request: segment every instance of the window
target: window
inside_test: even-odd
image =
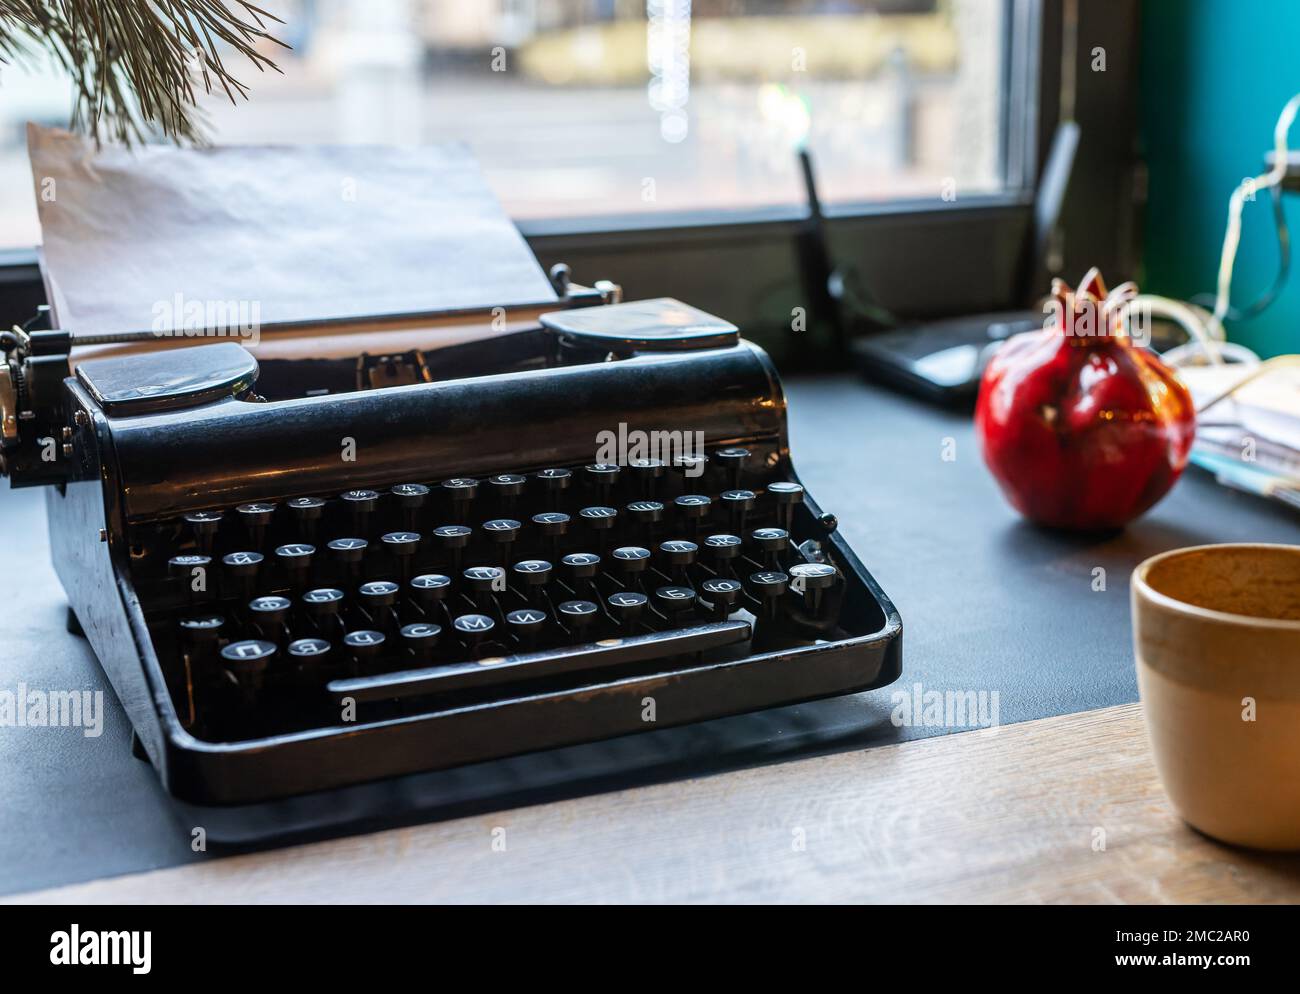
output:
[[[275,53],[284,75],[243,72],[252,98],[235,106],[216,96],[203,100],[214,140],[222,142],[419,142],[461,139],[473,149],[505,207],[519,220],[627,215],[669,218],[678,213],[800,204],[804,196],[793,149],[805,141],[814,154],[822,199],[830,205],[909,199],[937,200],[1005,190],[1011,174],[1004,165],[1008,101],[1003,83],[1008,55],[1006,0],[406,0],[266,0],[265,5],[285,20],[276,33],[294,49]],[[50,70],[4,67],[0,79],[0,244],[29,246],[39,240],[22,131],[25,120],[65,124],[70,97],[66,83]]]

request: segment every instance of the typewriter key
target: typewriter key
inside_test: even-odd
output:
[[[606,601],[611,614],[617,623],[626,629],[630,629],[641,616],[648,601],[645,594],[635,591],[620,591],[609,596]]]
[[[344,578],[348,587],[354,586],[362,576],[364,558],[369,544],[366,539],[358,537],[341,537],[328,541],[327,546],[330,557],[338,567],[336,575]]]
[[[371,580],[358,586],[355,592],[363,598],[360,603],[374,607],[392,607],[398,597],[398,590],[403,589],[390,580]]]
[[[193,575],[192,570],[197,567],[208,567],[211,562],[211,557],[205,555],[188,554],[171,557],[168,562],[169,574],[174,577],[188,579]]]
[[[354,668],[358,670],[363,668],[369,663],[376,659],[383,653],[386,641],[386,637],[383,632],[363,629],[349,632],[345,635],[343,640],[345,648],[351,657]]]
[[[677,625],[682,623],[693,607],[696,597],[696,593],[692,588],[682,585],[668,585],[657,588],[654,593],[654,599],[656,607],[668,620],[670,624]]]
[[[418,483],[401,483],[393,486],[390,491],[395,501],[400,508],[414,510],[423,507],[430,491],[426,485]]]
[[[390,491],[394,501],[399,510],[402,522],[405,528],[409,530],[414,528],[418,512],[426,503],[430,490],[426,485],[418,483],[401,483],[393,486]]]
[[[558,539],[566,534],[570,520],[570,516],[562,512],[550,511],[537,514],[532,516],[532,522],[537,528],[539,535],[549,539]]]
[[[360,536],[369,536],[371,518],[378,505],[379,495],[376,491],[367,489],[355,489],[346,491],[340,494],[340,499],[349,512],[354,532]]]
[[[424,610],[429,610],[445,599],[450,592],[452,582],[449,576],[438,574],[422,574],[413,578],[409,583],[409,587],[415,600]]]
[[[607,463],[595,463],[584,466],[584,475],[590,489],[601,501],[608,501],[614,486],[620,477],[620,468],[617,464]]]
[[[282,596],[269,595],[254,598],[248,603],[249,616],[263,636],[269,640],[279,641],[291,604],[290,600]]]
[[[833,565],[826,563],[801,563],[790,567],[791,587],[804,595],[805,604],[810,613],[816,616],[820,609],[823,592],[833,586],[838,578],[838,571]]]
[[[541,490],[545,506],[549,509],[555,508],[562,493],[568,489],[572,480],[572,474],[570,470],[563,468],[548,468],[538,471],[537,478],[541,486]]]
[[[743,447],[727,447],[716,451],[713,455],[713,463],[724,471],[730,489],[739,489],[742,474],[751,456],[750,450]]]
[[[335,588],[317,588],[305,592],[301,598],[309,613],[314,615],[331,614],[336,614],[342,601],[346,598],[343,591]]]
[[[515,563],[512,568],[512,572],[517,582],[523,585],[525,598],[531,602],[542,592],[552,573],[552,564],[548,561],[536,559],[530,559]]]
[[[236,509],[237,515],[243,523],[246,532],[250,540],[250,545],[255,548],[260,548],[264,541],[266,530],[272,519],[275,508],[274,503],[258,502],[240,504]]]
[[[344,591],[334,588],[318,588],[304,592],[301,598],[305,612],[315,623],[319,630],[331,632],[339,625],[338,617],[345,598]]]
[[[582,508],[579,512],[579,518],[590,531],[595,539],[595,545],[603,552],[607,550],[611,532],[617,522],[618,512],[616,508],[608,506],[599,505]]]
[[[359,564],[362,560],[369,544],[366,539],[358,537],[340,537],[329,541],[327,545],[331,558],[337,562],[346,566]]]
[[[701,584],[702,595],[708,597],[708,605],[717,620],[725,620],[735,608],[742,593],[742,585],[738,580],[721,577],[712,577]]]
[[[788,531],[792,529],[794,507],[803,501],[804,489],[801,485],[791,482],[778,481],[771,484],[767,488],[767,493],[774,498],[778,524]]]
[[[291,641],[286,648],[286,655],[295,666],[299,678],[307,676],[313,668],[329,663],[332,645],[328,640],[312,637],[307,637]]]
[[[687,481],[699,480],[703,475],[709,459],[705,455],[683,454],[673,458],[673,468],[681,481],[681,486],[686,490]]]
[[[262,686],[267,668],[277,652],[276,644],[263,640],[243,640],[230,643],[223,647],[220,654],[225,668],[240,690],[245,706],[252,706]]]
[[[557,614],[561,621],[569,630],[571,635],[576,639],[580,639],[589,629],[592,623],[596,620],[599,610],[598,605],[588,600],[576,599],[562,602],[557,608]]]
[[[331,643],[324,639],[310,637],[293,640],[287,647],[287,654],[292,657],[304,658],[313,657],[319,657],[327,654],[331,647]]]
[[[381,541],[388,550],[395,555],[402,556],[411,556],[419,549],[420,537],[418,533],[406,531],[385,532],[381,537]]]
[[[526,478],[519,474],[505,473],[492,476],[488,480],[491,490],[495,497],[498,509],[505,514],[511,511],[516,503],[519,496],[523,492],[526,482]]]
[[[504,566],[510,561],[510,554],[513,544],[517,539],[522,526],[521,522],[514,519],[500,518],[486,521],[482,527],[493,547],[495,561]]]
[[[663,518],[664,506],[661,502],[652,500],[630,502],[626,509],[630,517],[639,524],[651,524],[659,521]]]
[[[185,699],[181,715],[185,728],[191,728],[197,720],[196,697],[196,684],[202,683],[210,662],[215,657],[224,621],[220,615],[198,615],[182,619],[179,623],[182,647],[182,663],[185,675],[184,695]]]
[[[498,496],[514,497],[521,494],[526,483],[526,478],[520,474],[506,473],[495,475],[489,478],[489,482]]]
[[[554,510],[533,515],[531,520],[541,540],[545,552],[553,558],[558,557],[560,541],[567,533],[570,520],[570,515]]]
[[[291,498],[286,502],[296,531],[299,537],[306,540],[314,539],[317,526],[323,512],[325,502],[321,497],[307,496]]]
[[[636,524],[643,540],[648,540],[654,525],[663,518],[664,506],[661,502],[653,500],[643,500],[630,503],[626,506],[626,511],[631,520]]]
[[[401,588],[397,583],[385,580],[365,582],[358,587],[358,599],[360,605],[375,627],[389,633],[394,626],[395,616],[393,608]]]
[[[505,617],[509,631],[516,636],[524,649],[529,652],[534,646],[537,638],[544,628],[547,618],[546,613],[536,608],[526,608],[510,611]]]
[[[629,469],[630,475],[640,495],[646,498],[652,497],[656,494],[658,483],[664,475],[665,467],[663,461],[657,458],[642,458],[629,461]]]
[[[397,565],[398,573],[403,580],[409,575],[411,560],[418,550],[421,536],[417,533],[406,531],[386,532],[381,538],[381,542],[394,558]]]
[[[730,571],[732,562],[742,554],[742,541],[739,536],[725,533],[719,533],[707,537],[704,542],[706,553],[718,572]]]
[[[445,493],[453,500],[466,501],[473,500],[477,495],[479,482],[476,478],[462,477],[446,479],[441,485]]]
[[[554,492],[565,490],[570,486],[572,479],[572,471],[566,468],[546,468],[537,472],[537,477],[542,483],[544,489]]]
[[[674,498],[674,507],[679,518],[684,524],[698,528],[699,524],[709,512],[712,502],[708,496],[697,494],[685,494]]]
[[[750,577],[751,590],[761,603],[763,617],[774,620],[778,615],[780,599],[788,590],[789,578],[786,573],[776,570],[767,570],[754,573]]]
[[[469,516],[469,509],[471,504],[477,496],[479,484],[478,479],[466,477],[456,477],[444,481],[441,485],[443,491],[447,498],[451,516],[455,520],[466,520]]]
[[[231,589],[228,595],[238,596],[242,599],[249,598],[255,588],[259,571],[264,558],[261,553],[249,551],[227,553],[222,560],[225,576]]]
[[[491,617],[483,614],[474,613],[457,616],[452,624],[472,654],[476,652],[495,627],[495,623]]]
[[[222,517],[222,511],[199,511],[187,513],[184,517],[202,554],[211,555],[213,545]]]
[[[434,543],[444,561],[449,561],[454,569],[459,570],[463,551],[468,544],[473,530],[466,525],[443,525],[434,529],[433,533]]]
[[[615,566],[626,585],[633,585],[648,566],[651,555],[650,550],[639,546],[623,546],[613,550],[612,557]]]
[[[198,615],[182,619],[178,624],[185,642],[192,644],[196,644],[215,641],[219,636],[224,623],[224,618],[219,615]]]
[[[608,506],[591,506],[583,508],[579,511],[579,516],[593,531],[602,532],[613,528],[618,516],[618,509]]]
[[[736,534],[744,534],[748,515],[753,508],[756,498],[755,492],[747,489],[734,489],[725,491],[720,496],[721,505],[726,509],[729,525]]]
[[[425,662],[431,660],[442,631],[441,626],[432,623],[418,622],[405,625],[400,629],[401,642],[419,660]]]
[[[565,569],[567,578],[573,583],[594,578],[601,561],[601,556],[588,552],[579,552],[566,555],[561,560],[561,564]]]
[[[504,544],[515,541],[522,526],[520,521],[513,519],[491,519],[483,524],[483,530],[489,533],[492,541]]]
[[[789,534],[784,528],[757,528],[751,535],[753,541],[764,555],[765,563],[772,568],[777,567],[779,555],[787,549],[789,542]]]
[[[295,590],[301,588],[305,582],[315,556],[316,549],[313,545],[305,543],[293,543],[279,546],[275,550],[275,556],[283,574],[287,579],[290,587]]]
[[[184,587],[188,601],[193,603],[206,599],[210,592],[208,586],[211,557],[203,555],[178,555],[170,558],[168,562],[168,574]]]
[[[675,580],[682,581],[686,579],[685,571],[696,563],[698,552],[698,545],[694,542],[681,539],[673,539],[660,544],[659,548],[661,560],[667,571]]]
[[[488,610],[493,593],[504,593],[506,589],[506,574],[504,569],[494,566],[474,566],[465,570],[463,574],[468,589],[480,610]]]

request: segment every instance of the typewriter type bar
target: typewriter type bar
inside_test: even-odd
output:
[[[780,383],[767,357],[728,325],[674,301],[651,301],[550,315],[536,328],[416,357],[421,381],[393,387],[357,370],[382,367],[383,357],[258,363],[234,342],[92,360],[65,382],[70,480],[47,494],[55,563],[71,603],[168,791],[195,805],[247,804],[646,730],[642,701],[655,697],[660,727],[882,686],[899,676],[901,623],[894,608],[793,471]]]

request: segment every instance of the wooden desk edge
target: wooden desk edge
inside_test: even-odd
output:
[[[1188,828],[1170,809],[1151,764],[1139,705],[1133,704],[536,806],[222,859],[11,896],[6,903],[375,902],[1097,902],[1300,902],[1300,857],[1256,854],[1219,845]]]

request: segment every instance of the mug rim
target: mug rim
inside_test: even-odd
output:
[[[1146,581],[1147,573],[1161,562],[1188,554],[1219,550],[1281,550],[1300,558],[1300,546],[1281,543],[1236,542],[1232,543],[1212,543],[1176,548],[1149,557],[1136,566],[1131,575],[1131,584],[1135,592],[1154,603],[1181,614],[1209,621],[1300,633],[1300,620],[1286,619],[1274,619],[1207,608],[1184,601],[1157,590]]]

